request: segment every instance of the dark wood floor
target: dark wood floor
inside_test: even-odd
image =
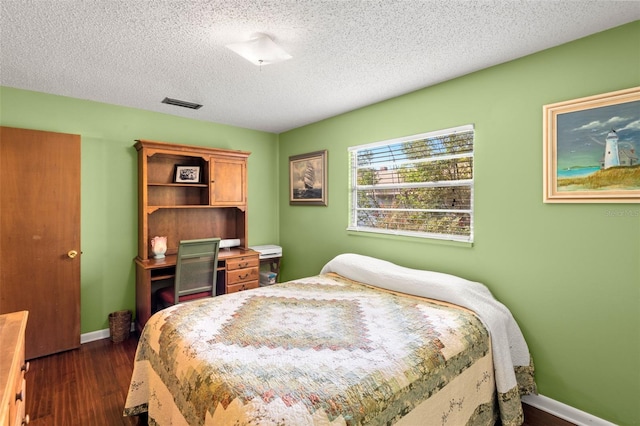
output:
[[[27,375],[27,398],[26,410],[30,417],[30,426],[60,426],[93,425],[97,426],[146,425],[146,419],[123,417],[122,412],[131,375],[137,342],[135,336],[121,343],[113,343],[108,339],[101,340],[85,344],[78,349],[30,361],[30,369]],[[559,419],[525,404],[525,426],[572,426],[569,422]]]
[[[113,343],[109,338],[82,345],[80,349],[31,360],[29,370],[26,375],[27,385],[26,411],[30,418],[29,426],[56,426],[95,425],[103,426],[136,425],[146,424],[135,417],[123,417],[123,409],[133,366],[137,339],[133,337],[121,343]]]

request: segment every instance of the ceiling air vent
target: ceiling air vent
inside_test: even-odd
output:
[[[196,110],[202,107],[203,105],[195,103],[165,97],[163,101],[161,102],[163,103]]]

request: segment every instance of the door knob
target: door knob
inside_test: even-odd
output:
[[[70,250],[68,253],[68,257],[73,259],[74,258],[77,256],[78,252],[74,250]]]

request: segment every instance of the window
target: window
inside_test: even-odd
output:
[[[350,162],[350,222],[348,230],[473,242],[473,175],[474,131],[473,124],[459,127],[368,144],[349,148]]]

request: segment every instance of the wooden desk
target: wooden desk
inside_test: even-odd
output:
[[[139,333],[155,310],[154,293],[160,288],[173,285],[177,255],[168,255],[163,259],[150,259],[146,260],[136,257],[135,261],[136,267],[136,329]],[[220,249],[218,259],[218,268],[216,295],[230,293],[259,287],[259,253],[252,250],[247,250],[239,248]]]

